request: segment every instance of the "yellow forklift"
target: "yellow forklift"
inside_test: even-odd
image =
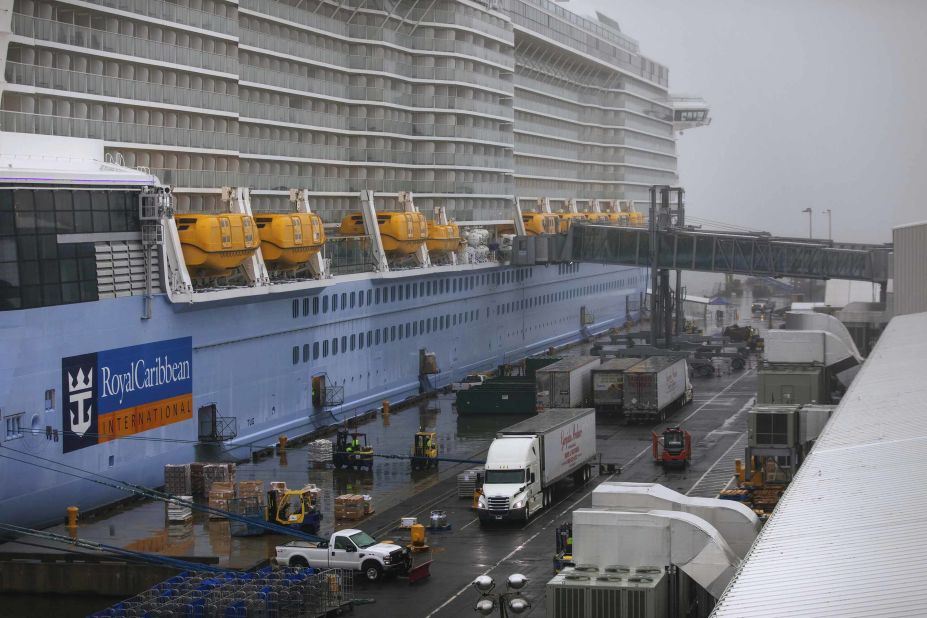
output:
[[[411,463],[413,471],[438,467],[438,448],[435,432],[428,432],[421,430],[414,435],[414,442],[411,454]]]
[[[316,496],[318,489],[311,484],[301,489],[289,489],[284,485],[278,489],[272,489],[267,492],[267,504],[265,518],[269,522],[284,526],[292,527],[309,534],[318,534],[323,516],[318,507]]]
[[[367,442],[366,433],[353,432],[346,429],[340,429],[336,436],[335,450],[333,454],[333,464],[338,468],[351,467],[368,469],[372,471],[374,450]]]

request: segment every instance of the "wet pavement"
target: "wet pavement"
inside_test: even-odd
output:
[[[378,456],[371,472],[312,468],[305,445],[259,461],[238,466],[237,480],[281,481],[296,489],[310,482],[322,488],[323,534],[334,527],[334,496],[347,493],[371,495],[375,513],[361,522],[346,522],[338,527],[359,527],[380,538],[395,537],[401,516],[416,516],[425,523],[432,509],[446,510],[452,530],[429,533],[428,542],[435,552],[431,578],[412,587],[400,578],[375,585],[359,584],[358,596],[375,599],[375,603],[354,608],[358,616],[453,616],[471,613],[478,596],[468,585],[478,575],[487,573],[501,582],[511,573],[521,572],[531,580],[524,593],[534,605],[528,614],[544,616],[544,584],[550,578],[555,526],[569,520],[572,509],[590,505],[589,493],[597,483],[608,480],[658,482],[684,493],[696,487],[703,496],[707,480],[724,485],[732,458],[743,456],[735,448],[746,432],[746,411],[756,392],[755,360],[745,371],[718,378],[694,378],[695,400],[658,427],[629,425],[607,415],[597,418],[598,449],[603,461],[621,464],[621,473],[598,477],[584,487],[566,487],[555,504],[524,525],[481,527],[467,499],[457,499],[456,474],[485,461],[486,450],[497,430],[518,421],[518,417],[483,416],[458,418],[450,393],[388,415],[379,415],[359,425]],[[81,524],[79,537],[135,550],[181,557],[219,558],[219,565],[247,569],[273,556],[274,546],[287,540],[275,535],[232,539],[227,521],[211,521],[197,512],[192,524],[166,527],[165,504],[153,502],[126,507],[111,515]],[[650,433],[679,423],[693,435],[693,462],[688,470],[665,472],[650,460]],[[442,462],[438,471],[413,473],[407,458],[414,433],[421,428],[436,432],[442,458],[476,461]],[[750,297],[740,299],[740,322],[763,328],[765,324],[749,318]],[[23,552],[23,548],[8,543],[2,550]],[[581,353],[583,348],[576,347],[569,354]],[[64,526],[51,531],[66,534]]]

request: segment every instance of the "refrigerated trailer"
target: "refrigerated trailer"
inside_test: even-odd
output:
[[[591,373],[592,391],[592,404],[598,412],[619,412],[623,405],[624,379],[624,372],[642,361],[638,358],[616,358],[603,362],[600,366],[593,369]]]
[[[654,356],[643,360],[624,372],[624,413],[629,420],[650,421],[664,421],[668,413],[689,403],[692,399],[693,393],[686,359],[682,357]]]
[[[551,504],[556,486],[571,476],[575,483],[584,483],[592,477],[593,470],[592,463],[596,456],[596,433],[595,410],[591,408],[571,408],[567,409],[548,409],[528,419],[500,431],[490,446],[485,466],[482,493],[478,502],[478,513],[481,523],[505,520],[517,520],[526,521],[536,512]]]
[[[593,356],[577,356],[566,358],[537,370],[535,374],[536,384],[537,406],[538,410],[550,408],[569,408],[578,407],[587,403],[591,400],[591,371],[602,364],[600,358]]]

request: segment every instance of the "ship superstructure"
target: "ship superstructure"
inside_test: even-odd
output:
[[[676,181],[674,126],[665,68],[645,58],[613,22],[582,18],[546,0],[399,2],[99,0],[0,1],[0,59],[4,68],[0,110],[0,310],[2,447],[0,511],[12,523],[44,524],[68,503],[90,508],[121,497],[117,492],[61,474],[61,466],[159,486],[162,464],[193,460],[195,444],[264,445],[281,433],[293,435],[448,382],[472,370],[488,368],[636,317],[644,281],[641,269],[580,265],[519,268],[506,265],[511,232],[547,233],[590,218],[627,226],[642,223],[634,203],[645,199],[649,186]]]

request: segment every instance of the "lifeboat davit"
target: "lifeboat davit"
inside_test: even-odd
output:
[[[446,224],[442,224],[431,221],[427,221],[427,234],[426,245],[429,252],[453,252],[458,250],[463,242],[461,238],[459,228],[457,224],[453,222]]]
[[[566,233],[574,222],[584,223],[589,220],[587,213],[581,213],[564,212],[555,214],[559,219],[559,229],[560,233]]]
[[[254,254],[260,243],[260,239],[252,217],[248,215],[233,213],[221,214],[175,214],[175,220],[185,262],[189,270],[195,275],[220,275],[237,267]]]
[[[292,269],[305,265],[313,255],[320,252],[326,240],[322,218],[314,213],[261,213],[254,215],[260,237],[262,254],[265,261],[275,269]]]
[[[427,223],[424,216],[418,212],[398,212],[382,211],[377,213],[377,221],[384,249],[388,253],[394,255],[410,255],[419,250],[427,238]],[[342,235],[362,235],[366,233],[363,223],[363,216],[359,213],[351,213],[343,218],[339,230]]]

